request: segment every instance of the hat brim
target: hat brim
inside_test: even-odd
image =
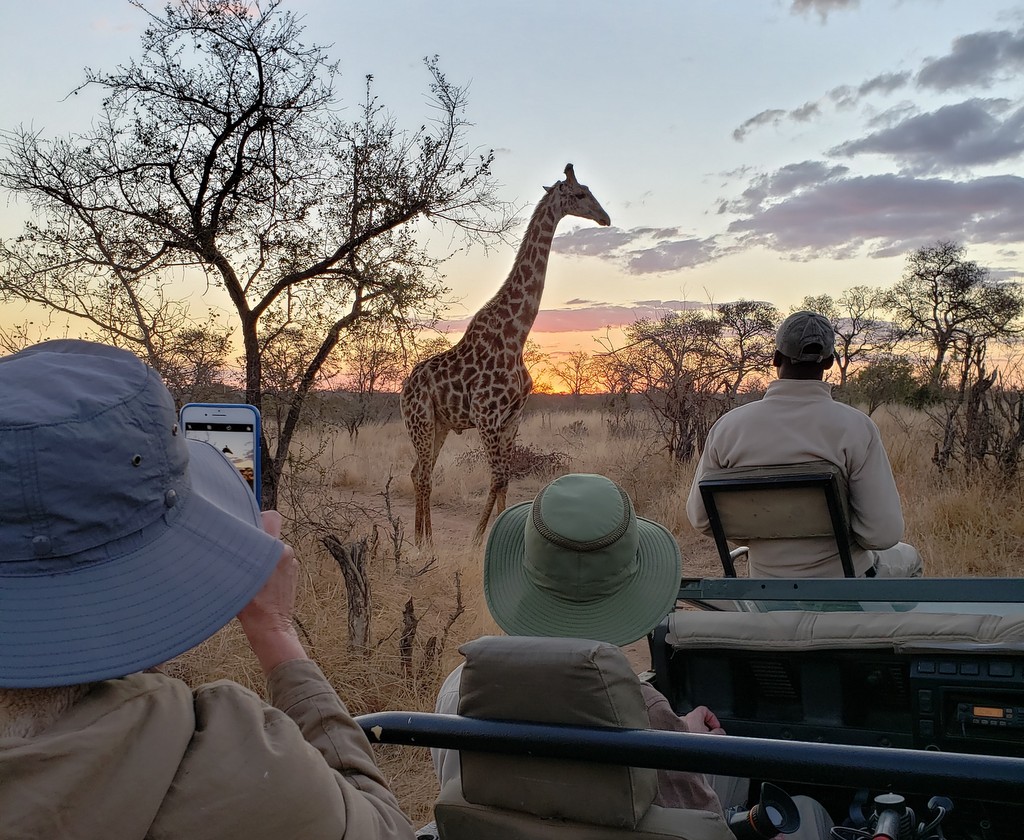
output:
[[[203,442],[188,441],[192,491],[177,503],[178,510],[118,544],[121,553],[55,573],[36,571],[4,576],[0,588],[0,687],[23,688],[79,684],[123,676],[157,665],[198,645],[230,621],[264,585],[280,558],[283,544],[263,531],[258,504],[243,477],[217,449]]]
[[[525,502],[506,509],[493,524],[486,546],[483,577],[485,597],[490,612],[496,623],[509,635],[583,638],[619,645],[629,644],[645,636],[672,610],[677,598],[681,575],[681,561],[678,545],[671,532],[656,522],[637,517],[639,537],[638,572],[614,594],[605,598],[582,602],[560,597],[535,585],[528,577],[523,560],[525,552],[525,527],[533,502]]]

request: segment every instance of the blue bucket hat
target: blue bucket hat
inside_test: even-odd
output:
[[[188,441],[179,430],[173,399],[155,372],[127,351],[87,341],[62,340],[42,343],[0,360],[0,687],[19,688],[71,685],[123,676],[159,664],[197,645],[230,621],[262,587],[281,557],[282,543],[262,531],[259,507],[245,480],[221,453],[207,443]]]
[[[569,474],[550,482],[533,501],[510,506],[494,521],[485,549],[483,580],[486,603],[495,622],[509,635],[570,637],[602,641],[621,646],[635,641],[649,633],[675,607],[681,576],[681,554],[674,536],[660,524],[637,516],[626,490],[602,475]]]

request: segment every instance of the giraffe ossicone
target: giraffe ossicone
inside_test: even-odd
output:
[[[449,432],[477,428],[486,453],[491,474],[489,494],[475,532],[476,541],[481,542],[492,513],[504,511],[513,441],[533,383],[523,359],[525,343],[538,314],[545,281],[548,260],[556,226],[567,214],[587,219],[605,227],[611,224],[609,216],[587,187],[577,182],[572,164],[565,165],[565,179],[547,188],[533,212],[508,278],[493,297],[472,317],[461,340],[449,349],[418,363],[404,382],[401,397],[401,412],[417,457],[411,473],[415,496],[415,543],[431,542],[430,502],[433,467]]]

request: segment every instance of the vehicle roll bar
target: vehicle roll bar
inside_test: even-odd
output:
[[[420,712],[386,711],[355,717],[371,743],[391,744],[513,754],[757,778],[785,782],[965,797],[987,802],[1024,803],[1024,759],[939,752],[649,730],[606,728],[488,720]]]

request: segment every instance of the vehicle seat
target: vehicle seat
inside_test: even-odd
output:
[[[735,468],[710,471],[699,480],[699,487],[726,577],[736,577],[734,560],[746,553],[746,546],[730,549],[729,542],[736,544],[748,540],[797,539],[832,537],[835,541],[845,577],[856,577],[851,552],[848,489],[840,468],[831,462],[819,460],[798,464]]]
[[[649,840],[675,838],[682,840],[732,840],[732,834],[722,817],[706,811],[663,808],[652,804],[657,792],[657,770],[567,760],[463,751],[460,755],[460,773],[446,782],[433,809],[441,840],[475,840],[492,837],[507,840]],[[619,648],[602,642],[572,639],[492,636],[471,641],[460,648],[466,659],[461,679],[459,713],[473,718],[627,728],[650,728],[639,681]]]

